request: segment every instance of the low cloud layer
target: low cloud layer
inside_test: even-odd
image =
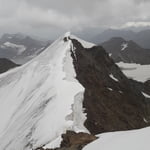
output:
[[[149,13],[150,5],[150,1],[148,0],[89,0],[0,0],[0,30],[1,34],[5,32],[21,32],[29,34],[39,35],[45,37],[51,36],[52,37],[61,34],[66,31],[70,30],[74,32],[81,32],[86,29],[96,29],[101,28],[99,29],[110,28],[122,28],[132,26],[138,27],[141,26],[150,26],[150,11]]]

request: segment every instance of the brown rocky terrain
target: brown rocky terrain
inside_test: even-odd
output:
[[[146,101],[139,88],[134,81],[131,82],[120,70],[119,68],[109,56],[101,46],[95,46],[89,49],[83,48],[81,44],[77,40],[73,39],[73,44],[76,49],[76,57],[72,56],[74,60],[74,64],[77,75],[77,78],[81,84],[85,87],[84,102],[83,102],[85,109],[86,114],[87,112],[87,119],[85,125],[92,134],[96,134],[104,132],[123,130],[135,129],[144,127],[150,125],[144,122],[143,118],[147,118],[149,115],[146,110]],[[118,81],[116,81],[109,77],[111,73]]]
[[[67,131],[66,133],[62,135],[62,139],[64,140],[62,140],[60,148],[52,149],[45,149],[41,147],[42,148],[38,148],[35,150],[81,150],[84,146],[93,141],[97,139],[96,136],[92,135],[91,135],[87,133],[79,132],[81,133],[76,133],[73,131]]]

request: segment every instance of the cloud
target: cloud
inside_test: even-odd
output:
[[[141,26],[146,25],[150,26],[148,22],[150,21],[150,11],[149,13],[150,4],[149,0],[127,0],[125,1],[119,0],[62,0],[5,0],[0,0],[0,33],[7,32],[22,32],[34,34],[39,34],[43,36],[51,35],[52,36],[60,34],[65,31],[70,30],[76,32],[82,31],[86,28],[90,29],[91,28],[108,28],[112,27],[119,28],[123,26]]]
[[[141,22],[128,22],[123,25],[122,28],[135,27],[145,27],[150,26],[150,21],[148,22],[143,22],[145,21]]]

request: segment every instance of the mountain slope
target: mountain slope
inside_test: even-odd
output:
[[[53,141],[57,138],[67,129],[81,130],[85,130],[82,122],[85,120],[84,113],[82,116],[82,103],[84,88],[74,79],[75,73],[73,69],[71,60],[69,56],[70,51],[71,41],[65,42],[61,38],[55,42],[55,43],[39,56],[25,65],[0,76],[0,112],[1,110],[0,117],[1,121],[0,128],[0,149],[8,149],[6,150],[15,149],[22,149],[27,150]],[[81,109],[76,110],[76,107],[71,106],[75,103],[81,105]],[[80,118],[76,118],[78,114],[80,114]],[[7,91],[10,91],[8,96]],[[72,114],[73,116],[67,116]]]
[[[13,62],[5,58],[0,58],[0,73],[3,73],[7,71],[12,68],[19,66],[20,65],[16,64]]]
[[[13,149],[26,150],[36,149],[49,143],[49,148],[51,148],[59,146],[61,141],[61,135],[67,131],[65,130],[72,130],[76,132],[90,132],[94,134],[111,131],[141,128],[149,125],[149,114],[146,105],[146,99],[141,92],[141,91],[134,81],[131,81],[123,75],[119,68],[108,55],[103,48],[86,42],[67,33],[62,37],[60,38],[34,59],[22,66],[18,68],[11,70],[4,74],[0,75],[0,118],[1,122],[0,127],[0,149],[11,150]],[[84,109],[86,113],[82,113]]]
[[[150,64],[150,50],[145,49],[136,44],[135,42],[131,41],[127,41],[122,38],[118,37],[115,37],[101,44],[104,48],[110,55],[114,60],[115,62],[119,62],[121,61],[127,63],[131,63],[146,64]]]

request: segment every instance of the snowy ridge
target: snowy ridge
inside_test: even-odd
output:
[[[71,40],[64,41],[63,38],[65,37],[61,37],[37,57],[21,67],[10,71],[0,76],[0,121],[1,119],[0,128],[0,149],[5,150],[10,150],[14,149],[23,150],[30,150],[49,143],[50,147],[54,147],[59,146],[60,143],[59,136],[68,129],[79,131],[88,132],[83,124],[86,118],[84,113],[83,115],[82,102],[83,98],[84,88],[75,78],[76,75],[74,69],[71,56],[70,55],[70,51],[72,47],[72,43]],[[69,32],[65,36],[69,36]]]

